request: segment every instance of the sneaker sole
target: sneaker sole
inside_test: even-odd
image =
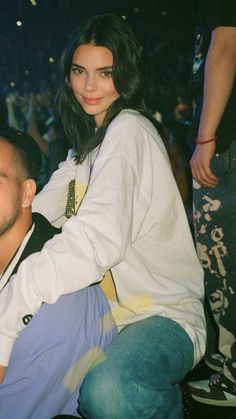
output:
[[[191,394],[191,397],[195,400],[201,403],[214,406],[234,407],[236,407],[236,397],[235,400],[212,400],[199,397],[195,395]]]

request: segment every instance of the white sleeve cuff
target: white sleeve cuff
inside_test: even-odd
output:
[[[3,366],[8,366],[9,361],[13,347],[15,340],[11,337],[5,335],[1,333],[0,334],[0,365]]]

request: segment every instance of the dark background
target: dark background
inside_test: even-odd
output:
[[[58,73],[60,57],[69,35],[85,16],[109,12],[113,12],[127,18],[144,49],[148,70],[148,93],[147,98],[148,106],[153,112],[157,110],[162,113],[164,118],[168,119],[172,113],[175,102],[178,95],[186,95],[188,91],[188,83],[191,67],[194,32],[197,17],[194,0],[81,0],[1,0],[0,11],[0,28],[1,32],[0,41],[0,82],[2,90],[17,89],[38,88],[44,81],[49,82],[56,87],[58,80]],[[21,21],[23,26],[17,26],[16,21]],[[50,56],[54,61],[49,63]]]

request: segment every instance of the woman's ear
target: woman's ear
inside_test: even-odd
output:
[[[26,208],[31,206],[36,193],[36,182],[32,179],[28,179],[24,181],[22,185],[22,208]]]

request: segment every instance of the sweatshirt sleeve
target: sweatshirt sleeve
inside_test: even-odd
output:
[[[8,298],[1,304],[0,321],[0,364],[9,357],[12,343],[23,327],[22,317],[29,313],[34,314],[39,308],[42,302],[53,303],[62,295],[77,291],[89,285],[100,281],[106,272],[125,258],[132,242],[136,238],[148,208],[148,198],[140,186],[140,174],[143,170],[141,156],[145,154],[141,151],[139,156],[130,158],[128,147],[124,147],[125,153],[119,145],[119,134],[116,142],[113,135],[117,133],[111,131],[107,141],[113,139],[113,143],[118,145],[110,150],[101,151],[94,164],[88,188],[77,215],[70,218],[63,226],[62,233],[57,235],[45,244],[41,252],[32,255],[22,262],[15,278],[8,285]],[[133,213],[137,213],[135,224]]]

